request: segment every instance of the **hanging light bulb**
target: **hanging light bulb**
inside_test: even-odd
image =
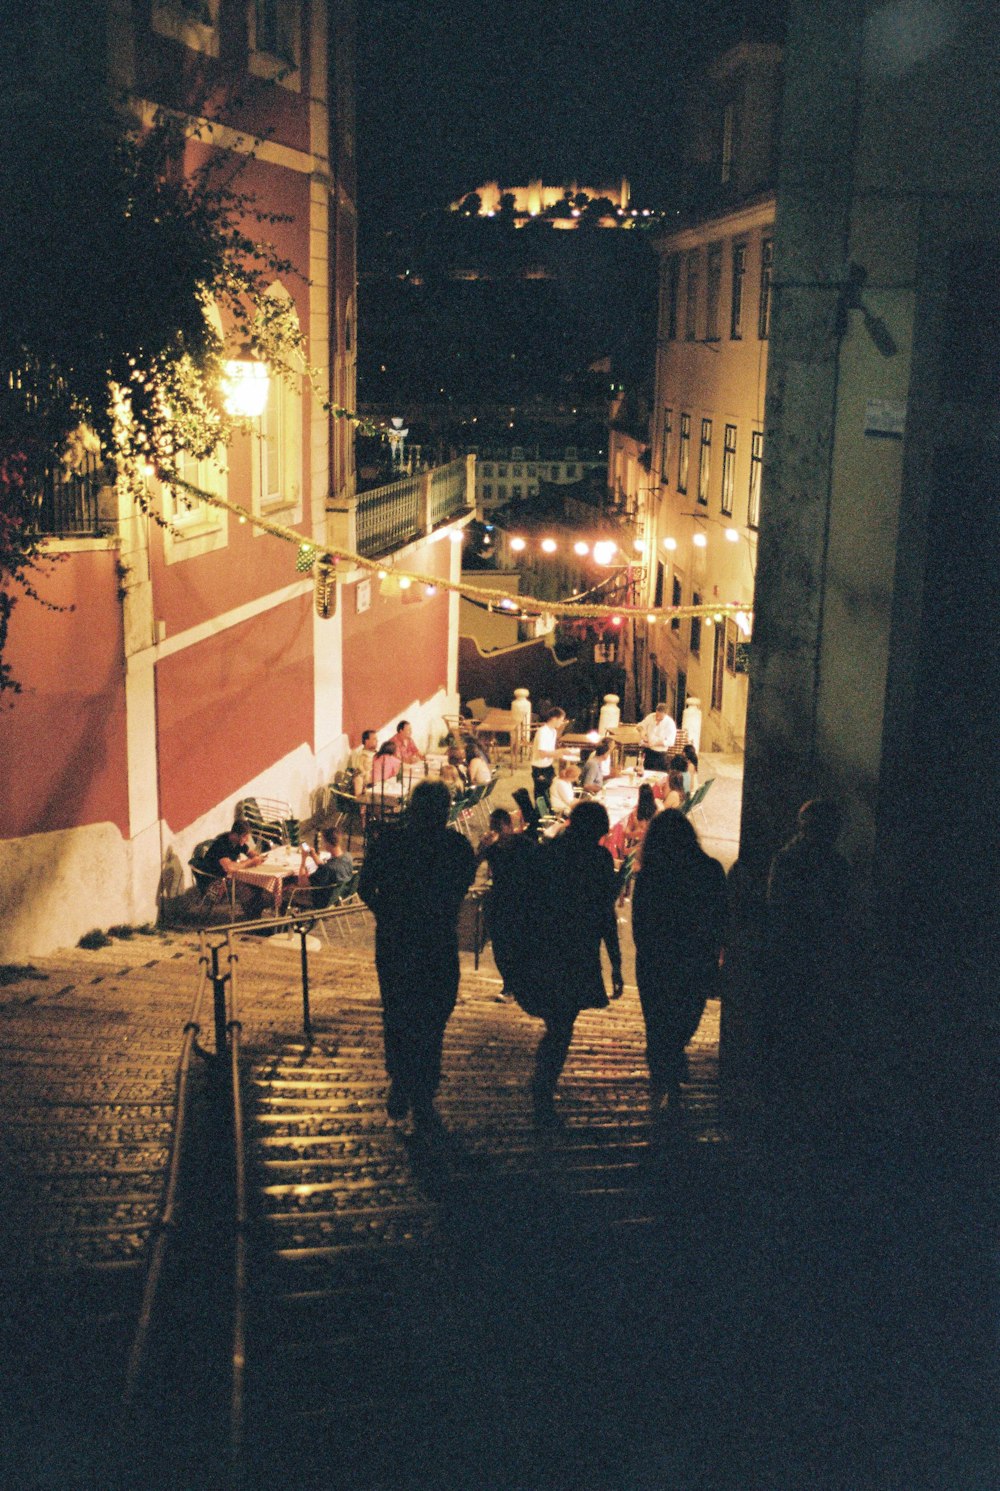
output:
[[[727,527],[725,530],[725,538],[730,542],[735,543],[739,542],[740,536],[739,531],[732,527]]]
[[[412,584],[410,577],[404,575],[399,577],[399,586],[400,590],[408,590]]]
[[[431,584],[425,585],[425,596],[432,597],[437,594],[437,587]]]
[[[615,627],[620,627],[622,624],[622,617],[619,615],[615,615],[611,617],[611,625]]]
[[[636,552],[641,553],[644,548],[644,544],[642,540],[637,537],[633,542],[633,547]]]
[[[511,538],[510,543],[511,550],[518,553],[523,551],[526,546],[526,540],[522,537],[516,536]]]
[[[612,540],[602,540],[595,543],[592,550],[594,561],[603,566],[612,565],[618,545]]]
[[[706,535],[700,532],[696,532],[693,536],[692,542],[696,547],[703,548],[707,547],[708,540]]]
[[[677,540],[672,537],[668,536],[663,538],[662,543],[664,548],[669,551],[675,551],[677,547]]]
[[[556,541],[550,537],[546,537],[541,542],[540,546],[543,552],[550,554],[556,552],[557,548]]]
[[[590,551],[589,546],[584,540],[579,540],[574,543],[574,553],[581,557],[586,556]]]

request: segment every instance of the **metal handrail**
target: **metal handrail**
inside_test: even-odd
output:
[[[200,976],[190,1015],[184,1027],[184,1040],[178,1063],[174,1129],[171,1156],[155,1238],[146,1275],[138,1321],[129,1356],[125,1377],[124,1400],[127,1407],[133,1403],[146,1353],[152,1317],[169,1241],[174,1229],[178,1187],[188,1111],[189,1079],[192,1053],[197,1049],[201,1009],[208,983],[208,961],[203,940],[199,958]]]
[[[227,1024],[229,1040],[233,1138],[234,1148],[234,1180],[235,1226],[234,1245],[232,1370],[230,1412],[230,1458],[233,1486],[240,1485],[242,1473],[246,1351],[246,1321],[247,1233],[248,1218],[243,1108],[240,1068],[242,1025],[238,1017],[237,978],[238,957],[233,949],[231,933],[227,933],[226,942],[229,954],[229,1018]]]

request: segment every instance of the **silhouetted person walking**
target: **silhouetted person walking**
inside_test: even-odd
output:
[[[685,1049],[699,1025],[708,997],[716,991],[726,912],[725,873],[720,863],[702,851],[692,824],[680,812],[661,812],[649,825],[641,852],[641,866],[633,894],[632,923],[636,954],[636,977],[646,1030],[651,1112],[654,1118],[666,1097],[676,1103],[687,1068]]]
[[[842,825],[841,809],[833,800],[815,798],[799,809],[796,835],[775,855],[770,868],[766,900],[764,1037],[765,1079],[782,1086],[820,1075],[824,1068],[837,1065],[846,1024],[849,864],[835,847]]]
[[[587,799],[574,806],[564,832],[541,849],[535,896],[525,909],[526,956],[516,971],[515,996],[526,1012],[544,1019],[546,1029],[537,1051],[532,1093],[536,1123],[544,1127],[557,1122],[553,1095],[570,1046],[576,1015],[585,1008],[604,1008],[608,1003],[601,963],[601,945],[606,947],[612,967],[612,997],[619,998],[623,987],[616,913],[617,886],[612,856],[599,842],[609,829],[608,815],[602,804]]]
[[[511,814],[502,808],[491,813],[489,830],[480,842],[479,857],[486,860],[490,870],[491,884],[485,907],[485,924],[491,941],[495,963],[503,981],[503,991],[498,999],[506,1000],[521,980],[521,969],[529,950],[525,933],[526,912],[536,895],[541,849],[533,832],[514,832]]]
[[[401,825],[388,828],[373,842],[360,875],[359,893],[376,917],[375,955],[382,1002],[386,1070],[390,1079],[387,1108],[390,1119],[403,1119],[411,1109],[416,1127],[425,1130],[438,1122],[432,1103],[440,1081],[442,1048],[446,1024],[456,1002],[459,980],[457,915],[476,870],[475,854],[466,838],[446,827],[450,803],[447,787],[432,780],[415,787]]]

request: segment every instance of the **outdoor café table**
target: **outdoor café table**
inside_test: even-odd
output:
[[[280,911],[282,887],[285,880],[297,874],[301,861],[300,849],[281,845],[271,849],[262,863],[254,866],[238,866],[230,877],[232,898],[235,906],[235,883],[246,884],[265,891],[273,899],[276,912]]]

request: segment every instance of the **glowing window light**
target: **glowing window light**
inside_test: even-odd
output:
[[[595,543],[593,547],[593,558],[599,565],[609,565],[613,563],[617,547],[615,541],[603,540]]]
[[[662,543],[664,548],[668,551],[672,552],[677,549],[677,539],[668,536],[663,538]]]
[[[586,556],[590,551],[589,546],[585,541],[579,540],[574,543],[574,553],[580,556]]]
[[[739,532],[735,528],[729,527],[725,529],[725,538],[730,542],[734,543],[739,542],[740,536]]]
[[[703,548],[707,547],[707,536],[702,533],[698,532],[693,535],[692,542],[696,547]]]
[[[526,540],[522,537],[516,536],[510,539],[510,548],[515,552],[522,552],[526,547]]]
[[[541,541],[541,548],[544,553],[551,554],[557,551],[557,547],[556,541],[549,536]]]

